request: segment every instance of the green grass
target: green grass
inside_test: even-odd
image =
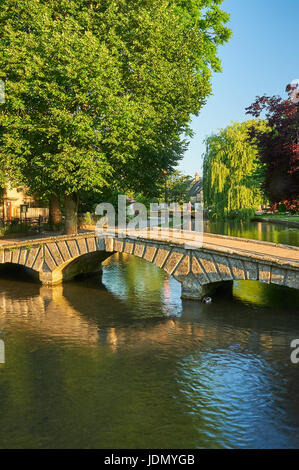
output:
[[[271,219],[278,219],[288,221],[295,221],[299,222],[299,214],[291,215],[293,214],[288,215],[284,214],[279,214],[267,214],[259,215],[258,217],[262,218]]]

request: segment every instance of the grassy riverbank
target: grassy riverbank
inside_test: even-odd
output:
[[[259,221],[267,223],[275,223],[291,227],[298,228],[299,228],[299,214],[292,215],[284,214],[264,214],[262,215],[256,216],[251,219],[253,221]]]
[[[295,221],[299,222],[299,215],[298,213],[294,215],[284,214],[264,214],[257,217],[262,218],[264,218],[276,220],[277,219],[288,221]]]

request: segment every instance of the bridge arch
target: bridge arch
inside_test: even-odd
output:
[[[226,284],[231,283],[235,280],[250,280],[265,283],[293,287],[298,278],[298,273],[280,267],[273,263],[230,253],[222,254],[205,248],[197,250],[186,249],[183,245],[172,244],[167,241],[130,238],[107,237],[103,239],[95,239],[93,243],[89,240],[90,254],[98,252],[99,256],[95,261],[100,263],[116,252],[129,254],[143,259],[155,265],[180,282],[182,286],[182,298],[200,299],[220,286]],[[91,272],[93,262],[91,258],[90,269],[86,263],[78,272]],[[78,267],[81,259],[85,264],[85,258],[78,256]],[[77,273],[75,269],[68,274]],[[75,267],[74,260],[71,265]]]
[[[124,240],[117,238],[107,238],[103,240],[99,240],[95,238],[95,240],[88,239],[89,241],[86,247],[81,243],[77,252],[75,245],[71,244],[71,248],[67,240],[63,246],[58,242],[55,247],[52,243],[45,248],[46,253],[44,266],[40,275],[43,283],[48,283],[55,284],[65,280],[69,280],[78,275],[88,273],[99,271],[102,262],[115,253],[123,253],[135,256],[153,264],[165,271],[168,275],[172,275],[174,270],[176,270],[174,277],[181,282],[181,278],[188,269],[188,257],[183,250],[178,249],[169,257],[172,250],[168,248],[166,243],[164,246],[153,243],[144,244],[132,241]],[[57,266],[52,265],[54,260]],[[67,253],[65,247],[69,248]],[[52,252],[50,257],[48,251]],[[62,255],[63,259],[59,256]]]
[[[12,262],[6,262],[1,264],[0,265],[0,276],[2,277],[4,276],[10,279],[15,279],[17,275],[19,280],[30,280],[39,281],[39,273],[35,270],[33,269],[18,263]]]

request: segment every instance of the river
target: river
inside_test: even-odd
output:
[[[299,291],[248,281],[234,282],[233,291],[214,297],[211,304],[181,300],[179,283],[151,264],[129,255],[115,254],[105,262],[101,282],[98,277],[66,283],[52,288],[40,287],[14,271],[3,273],[0,282],[0,338],[5,342],[6,362],[0,365],[0,444],[1,448],[242,448],[299,448],[299,365],[291,362],[291,341],[299,336]],[[213,224],[206,228],[214,232],[249,237],[299,246],[299,232],[274,225],[243,224],[239,223]]]

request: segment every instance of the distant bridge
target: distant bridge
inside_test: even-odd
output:
[[[104,238],[97,238],[95,232],[81,233],[77,235],[36,238],[30,240],[10,241],[0,242],[0,264],[11,263],[28,268],[42,284],[51,285],[74,278],[76,275],[100,270],[102,261],[116,252],[134,255],[154,264],[179,281],[182,285],[182,298],[200,299],[221,282],[237,280],[255,280],[265,283],[279,285],[299,289],[299,248],[258,241],[204,233],[202,246],[186,248],[185,240],[170,235],[165,239],[158,233],[154,236],[145,230],[136,236],[136,231],[132,234],[128,233],[121,238],[117,235],[105,234]]]

